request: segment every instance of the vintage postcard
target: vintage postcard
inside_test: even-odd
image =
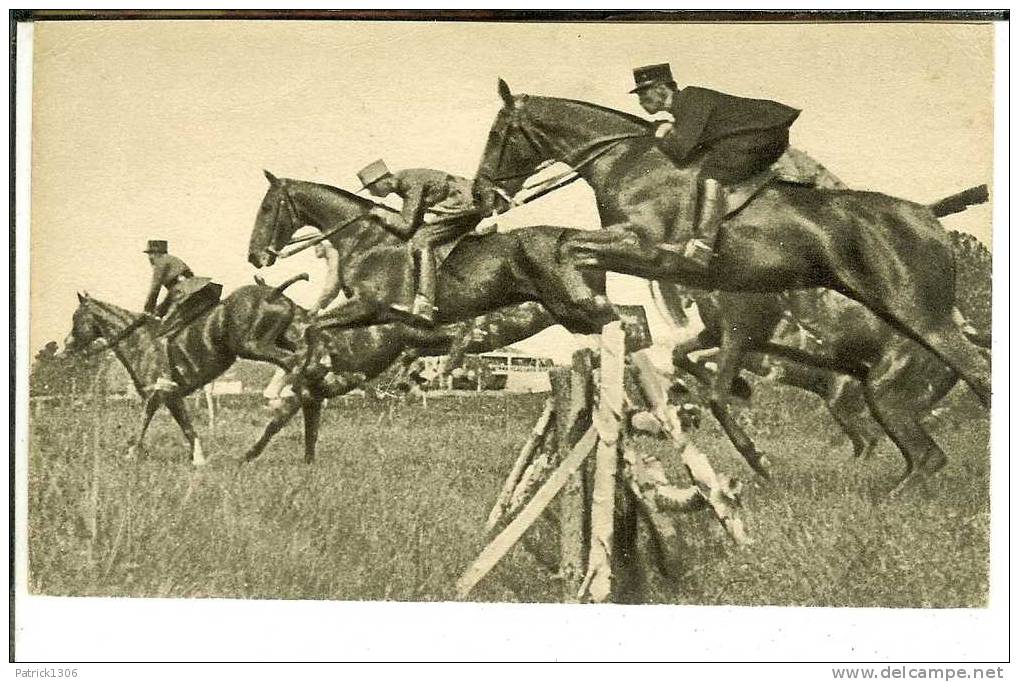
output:
[[[535,617],[496,604],[544,602],[581,621],[601,603],[664,625],[711,623],[705,648],[662,652],[662,659],[711,660],[728,645],[722,628],[764,629],[761,613],[808,633],[805,648],[767,638],[728,653],[728,660],[971,660],[992,660],[1000,648],[1007,544],[1007,447],[992,447],[992,255],[1008,225],[996,221],[1008,189],[995,183],[997,58],[1003,46],[994,14],[854,21],[673,15],[612,22],[536,16],[343,15],[119,16],[24,15],[17,25],[19,329],[23,337],[16,578],[25,657],[81,656],[86,638],[40,645],[39,628],[61,633],[84,608],[127,609],[148,621],[164,607],[201,629],[218,607],[245,626],[247,607],[374,616],[398,602],[419,629],[444,612],[452,629],[511,612],[517,627]],[[233,659],[330,658],[329,650],[232,649]],[[373,654],[338,648],[334,658],[429,657],[398,638]],[[883,618],[908,618],[920,636],[891,646]],[[165,650],[162,660],[216,659],[208,644]],[[822,636],[826,622],[855,629],[852,643]],[[448,643],[434,650],[439,658],[477,657]],[[655,657],[645,651],[613,649],[588,657]],[[145,659],[160,649],[150,640],[122,656]]]

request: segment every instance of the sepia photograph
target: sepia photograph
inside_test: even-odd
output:
[[[1007,187],[994,184],[999,107],[1002,12],[894,20],[648,15],[617,19],[486,14],[336,13],[26,13],[11,20],[17,55],[17,233],[20,443],[12,462],[17,616],[44,628],[32,607],[193,608],[299,600],[338,610],[353,602],[402,604],[419,617],[454,602],[491,618],[506,604],[546,604],[578,619],[604,603],[636,617],[754,613],[794,618],[918,618],[940,634],[907,650],[934,661],[941,636],[987,661],[993,642],[966,642],[984,629],[938,628],[936,618],[980,619],[1005,604],[1008,561],[1008,443],[992,443],[992,255],[1007,227]],[[898,660],[896,652],[854,651],[846,641],[787,660]],[[995,379],[995,429],[1007,429],[1003,384]],[[706,654],[677,650],[662,657],[703,661]],[[772,657],[763,645],[745,650],[752,661]],[[169,649],[161,660],[190,659]]]

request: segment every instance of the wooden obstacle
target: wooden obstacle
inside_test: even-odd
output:
[[[613,322],[602,329],[598,396],[594,389],[594,359],[590,351],[576,352],[571,368],[556,368],[550,375],[553,390],[498,495],[485,528],[490,534],[500,529],[456,583],[457,596],[463,600],[548,509],[554,498],[559,497],[560,556],[558,577],[563,581],[564,602],[601,602],[637,599],[643,570],[637,563],[637,535],[639,518],[643,516],[653,536],[659,567],[670,577],[678,576],[681,553],[673,514],[710,508],[738,545],[748,542],[738,513],[740,486],[735,480],[718,477],[704,455],[688,443],[676,412],[665,400],[667,383],[647,357],[648,334],[627,334],[620,322]],[[652,456],[638,453],[629,444],[627,409],[647,404],[680,451],[679,456],[693,482],[689,487],[671,485],[660,462]]]

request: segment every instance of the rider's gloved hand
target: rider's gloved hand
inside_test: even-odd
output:
[[[656,127],[655,137],[660,139],[666,136],[672,129],[674,125],[670,122],[662,122]]]

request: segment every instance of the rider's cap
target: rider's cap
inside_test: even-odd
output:
[[[670,65],[666,63],[637,67],[633,71],[635,86],[629,93],[637,93],[653,85],[660,83],[675,83],[672,73]]]
[[[358,177],[362,184],[362,188],[368,187],[369,185],[390,175],[390,171],[383,160],[380,159],[373,162],[365,167],[357,173]]]
[[[148,240],[147,247],[143,252],[148,253],[166,254],[168,249],[167,240]]]

